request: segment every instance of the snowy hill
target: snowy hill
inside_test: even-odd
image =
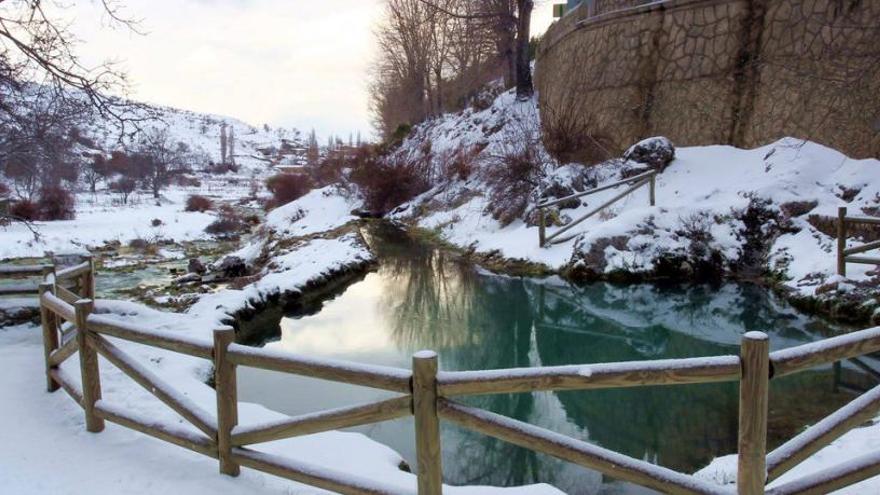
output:
[[[234,160],[241,168],[240,175],[262,175],[269,166],[276,164],[299,164],[304,136],[299,130],[264,126],[258,127],[232,117],[201,113],[164,106],[146,105],[145,110],[134,115],[149,115],[156,117],[140,124],[142,132],[148,132],[153,129],[166,129],[174,141],[186,143],[193,151],[202,153],[215,163],[221,163],[221,134],[223,125],[227,126],[227,133],[234,136]],[[107,152],[136,143],[139,135],[124,136],[122,146],[119,142],[119,131],[117,125],[111,120],[97,116],[83,130],[85,135],[96,142],[101,149]]]

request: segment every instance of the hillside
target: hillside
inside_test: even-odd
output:
[[[135,112],[134,118],[150,115],[151,119],[139,124],[143,132],[167,128],[172,140],[185,143],[194,151],[200,151],[216,164],[221,161],[220,141],[222,124],[227,124],[227,133],[231,129],[235,137],[235,161],[241,168],[240,173],[244,175],[263,174],[270,164],[298,164],[297,154],[303,147],[303,135],[298,129],[274,128],[266,126],[258,127],[232,117],[154,105],[147,105],[143,112]],[[86,136],[94,140],[98,147],[106,152],[137,142],[137,136],[126,136],[120,145],[118,125],[110,119],[95,116],[83,130]]]
[[[847,279],[836,276],[834,225],[838,207],[847,206],[852,215],[877,216],[880,212],[880,160],[854,160],[832,149],[808,141],[786,138],[749,151],[728,146],[678,147],[675,158],[657,180],[657,206],[650,207],[646,187],[575,228],[573,240],[543,248],[539,247],[536,208],[542,197],[552,199],[614,182],[644,170],[646,165],[614,157],[595,166],[556,162],[545,150],[540,139],[540,117],[535,101],[518,102],[510,92],[501,95],[487,108],[446,115],[418,126],[389,159],[396,162],[425,164],[432,178],[429,190],[393,212],[392,218],[434,231],[440,238],[495,264],[534,263],[577,279],[637,280],[641,279],[712,280],[727,277],[777,283],[795,299],[826,305],[823,309],[845,317],[849,311],[863,319],[877,318],[880,272],[873,265],[850,265]],[[621,189],[605,191],[552,209],[550,234],[619,193]],[[867,229],[848,241],[851,248],[876,238],[878,233]]]

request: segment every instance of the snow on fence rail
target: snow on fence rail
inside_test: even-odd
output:
[[[31,277],[48,276],[53,270],[52,265],[0,265],[0,279],[18,279]],[[6,284],[0,285],[0,296],[12,295],[16,296],[21,295],[36,295],[38,292],[38,285],[34,283],[16,283],[14,284]]]
[[[869,242],[864,245],[847,249],[846,242],[849,232],[848,225],[855,224],[867,224],[880,226],[880,218],[860,217],[853,217],[847,216],[847,207],[840,207],[838,211],[837,234],[838,243],[837,250],[837,270],[839,275],[846,276],[846,263],[868,264],[880,265],[880,258],[876,257],[854,256],[854,255],[863,253],[874,250],[880,250],[880,241]]]
[[[400,494],[439,495],[442,491],[440,420],[446,420],[481,433],[600,472],[611,477],[669,493],[706,494],[732,493],[730,489],[548,430],[453,401],[451,396],[559,390],[572,390],[740,381],[737,494],[826,493],[880,474],[880,451],[841,465],[766,489],[766,485],[880,411],[880,386],[869,391],[772,452],[766,453],[769,380],[778,377],[880,350],[880,327],[770,353],[768,335],[753,331],[743,336],[741,355],[635,362],[463,372],[438,372],[438,354],[427,350],[414,354],[411,370],[294,355],[237,345],[233,328],[216,329],[212,343],[115,321],[105,316],[93,315],[92,299],[81,298],[72,303],[56,295],[58,278],[39,286],[48,391],[63,388],[84,410],[88,432],[101,432],[106,420],[219,460],[220,473],[237,476],[242,466],[342,494]],[[325,431],[386,421],[412,415],[416,418],[417,489],[406,489],[254,450],[252,445]],[[246,366],[393,391],[402,394],[385,400],[249,425],[238,425],[237,366]],[[112,337],[213,361],[217,411],[206,411],[106,339]],[[102,399],[97,355],[101,355],[199,430],[195,431],[119,408]],[[58,366],[77,351],[81,354],[79,383]],[[94,285],[94,264],[86,270],[79,266],[63,275],[88,278],[87,290]],[[65,339],[60,331],[63,320],[75,324]]]
[[[579,224],[594,216],[606,208],[614,204],[644,186],[649,185],[649,199],[651,207],[656,205],[655,195],[657,170],[653,170],[617,182],[551,201],[542,203],[537,206],[539,221],[539,246],[543,247],[549,244],[565,242],[575,237],[573,234],[563,238],[557,238]],[[545,209],[554,206],[576,199],[618,187],[631,184],[629,188],[577,219],[571,222],[550,236],[546,235],[546,224]]]

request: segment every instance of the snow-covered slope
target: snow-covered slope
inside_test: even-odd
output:
[[[221,129],[225,124],[227,135],[234,134],[234,160],[241,168],[240,173],[247,176],[264,173],[270,164],[299,164],[304,137],[299,130],[252,125],[232,117],[202,113],[162,106],[147,105],[142,112],[135,112],[136,117],[150,115],[150,119],[138,124],[143,132],[149,132],[153,129],[167,129],[172,141],[186,143],[192,150],[202,152],[214,163],[221,163]],[[115,121],[95,116],[83,132],[106,152],[137,142],[139,134],[125,135],[121,145],[119,129]]]
[[[545,248],[539,247],[536,207],[542,195],[553,198],[617,181],[645,165],[615,158],[591,167],[576,163],[560,164],[548,155],[540,140],[540,117],[534,100],[521,102],[510,92],[500,95],[489,108],[444,115],[419,126],[394,154],[396,159],[431,162],[434,187],[397,210],[392,216],[434,230],[451,243],[483,253],[500,253],[503,257],[542,263],[554,269],[575,269],[601,277],[620,272],[652,277],[673,264],[678,276],[686,278],[705,264],[731,274],[749,270],[775,274],[799,294],[810,297],[827,284],[877,285],[880,275],[872,265],[849,265],[848,280],[836,278],[836,243],[832,235],[838,207],[847,206],[851,215],[880,216],[880,160],[855,160],[819,144],[788,137],[751,151],[727,146],[678,147],[676,158],[657,179],[657,206],[650,206],[646,187],[574,228],[575,239]],[[520,156],[528,156],[533,162],[521,196],[524,208],[510,221],[497,213],[510,197],[498,180],[499,171],[516,166]],[[575,201],[572,207],[548,212],[554,224],[547,229],[549,235],[621,192],[615,188]],[[847,241],[852,247],[870,239],[856,236]],[[464,168],[468,173],[450,173]]]

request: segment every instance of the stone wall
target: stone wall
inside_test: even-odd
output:
[[[628,145],[647,136],[666,135],[679,145],[720,144],[755,147],[788,135],[818,141],[856,157],[880,157],[880,0],[675,0],[646,4],[640,0],[597,0],[592,17],[579,7],[551,27],[539,51],[536,78],[548,147],[573,158],[588,159],[618,154]]]

